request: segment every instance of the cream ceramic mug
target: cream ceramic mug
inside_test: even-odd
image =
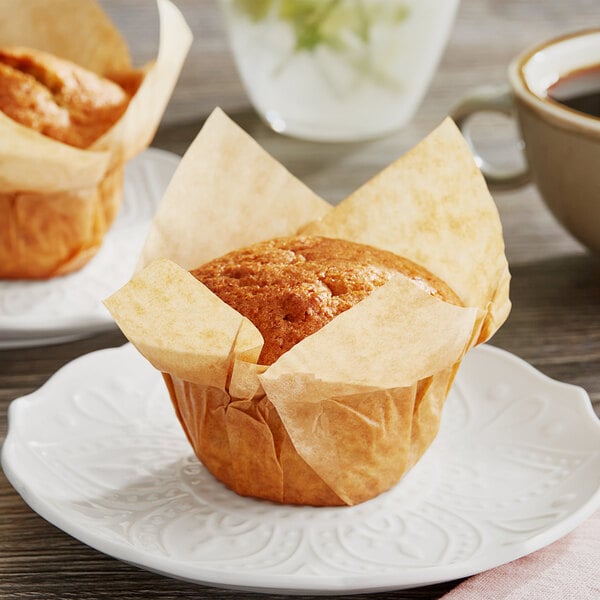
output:
[[[549,92],[565,81],[581,77],[581,83],[586,72],[598,72],[597,81],[588,80],[587,85],[595,85],[588,92],[594,91],[600,95],[600,28],[573,33],[542,43],[518,55],[511,63],[508,70],[509,85],[502,88],[482,88],[474,91],[453,110],[452,115],[471,146],[478,163],[491,188],[517,187],[531,180],[535,183],[548,207],[558,220],[572,235],[589,248],[600,254],[600,115],[573,109],[549,96]],[[495,111],[516,117],[524,145],[525,167],[507,172],[488,162],[478,153],[469,133],[469,118],[481,111]]]

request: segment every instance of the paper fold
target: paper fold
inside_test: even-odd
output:
[[[448,118],[425,139],[353,193],[321,219],[302,229],[303,234],[338,237],[376,246],[406,257],[425,267],[449,284],[467,306],[473,306],[488,311],[481,341],[488,338],[506,318],[510,309],[508,294],[510,277],[505,256],[501,225],[497,209],[490,195],[483,177],[456,125]]]
[[[219,109],[215,109],[186,153],[167,190],[151,226],[140,260],[140,268],[157,258],[169,258],[189,270],[234,249],[267,239],[294,234],[299,228],[330,210],[330,205],[316,195],[259,146],[251,137],[238,127]]]
[[[202,285],[187,271],[168,260],[156,260],[141,274],[137,275],[123,288],[104,302],[118,322],[125,335],[158,370],[174,374],[184,380],[225,389],[235,356],[256,362],[263,344],[262,336],[254,326]],[[170,290],[178,290],[173,295]]]
[[[160,26],[159,48],[156,60],[145,67],[142,82],[124,114],[114,126],[92,145],[93,150],[109,150],[123,161],[129,160],[151,143],[167,105],[192,42],[192,33],[179,10],[169,0],[157,0]]]

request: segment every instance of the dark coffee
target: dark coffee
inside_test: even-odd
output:
[[[570,108],[595,117],[600,117],[600,64],[576,70],[562,77],[547,90],[548,97],[561,104]]]

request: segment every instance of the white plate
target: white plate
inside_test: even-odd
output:
[[[52,344],[88,336],[115,327],[113,319],[101,303],[103,299],[127,282],[132,274],[151,220],[180,159],[178,155],[151,147],[129,162],[125,169],[124,194],[123,205],[99,252],[83,269],[68,275],[41,281],[11,280],[0,280],[0,349]]]
[[[276,593],[349,593],[415,587],[468,576],[525,555],[563,536],[590,515],[600,503],[600,424],[583,389],[550,380],[513,355],[485,345],[470,352],[461,368],[446,405],[440,434],[422,460],[395,488],[373,500],[354,507],[324,508],[282,506],[237,496],[212,478],[194,457],[170,405],[161,377],[130,345],[82,356],[59,371],[39,390],[12,403],[9,415],[10,428],[1,459],[7,478],[35,511],[79,540],[109,555],[163,574],[205,584]]]

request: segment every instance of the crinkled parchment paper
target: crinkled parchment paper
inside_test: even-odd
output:
[[[181,423],[199,459],[222,481],[237,492],[281,502],[326,505],[359,503],[391,488],[420,457],[438,432],[443,403],[466,350],[491,336],[509,314],[509,276],[497,210],[462,136],[448,119],[427,138],[334,208],[314,195],[217,109],[187,152],[165,195],[144,249],[140,272],[105,303],[128,338],[156,368],[162,370]],[[300,232],[343,238],[390,250],[419,262],[446,281],[461,297],[465,306],[455,306],[433,297],[400,275],[288,351],[269,367],[256,364],[262,345],[261,335],[249,321],[229,307],[186,271],[215,257],[249,243]]]

